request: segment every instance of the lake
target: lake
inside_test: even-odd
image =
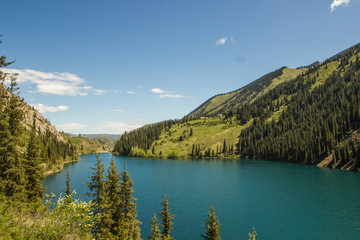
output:
[[[298,240],[311,239],[360,239],[360,173],[355,173],[287,163],[247,159],[229,160],[210,159],[196,160],[173,160],[147,159],[124,157],[114,157],[119,171],[123,171],[125,160],[129,172],[134,182],[135,196],[137,200],[138,219],[142,222],[142,238],[146,239],[150,232],[150,224],[153,214],[161,212],[161,201],[167,192],[170,211],[175,214],[172,236],[177,240],[196,239],[201,239],[200,234],[205,232],[205,221],[211,204],[213,204],[221,225],[221,236],[223,240],[238,239],[249,239],[248,234],[254,226],[258,234],[257,239],[263,240],[294,239]],[[71,179],[71,188],[77,191],[77,197],[88,200],[86,194],[88,190],[87,186],[88,176],[92,174],[90,167],[94,167],[96,160],[96,154],[82,155],[78,162],[66,164],[63,171],[48,176],[42,181],[48,193],[52,192],[58,195],[65,190],[67,171]],[[111,157],[111,153],[104,153],[100,156],[107,172]]]

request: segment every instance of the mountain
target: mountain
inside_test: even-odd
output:
[[[88,137],[88,135],[84,135],[80,134],[76,136],[76,135],[71,134],[71,135],[61,132],[60,134],[69,142],[75,146],[79,154],[88,154],[92,153],[109,152],[111,151],[111,147],[105,144],[104,142],[97,139]],[[115,142],[115,140],[112,141]]]
[[[114,153],[126,155],[169,158],[176,157],[188,158],[209,157],[247,157],[314,165],[358,171],[360,164],[360,142],[359,138],[360,120],[360,43],[332,57],[321,63],[317,62],[308,66],[296,69],[282,68],[264,76],[244,87],[229,93],[215,96],[204,103],[182,119],[163,122],[146,126],[125,134],[119,138],[114,147]]]
[[[26,148],[29,144],[32,127],[36,129],[36,133],[40,146],[40,153],[42,160],[42,165],[45,169],[45,173],[47,174],[61,170],[65,162],[74,161],[78,160],[78,155],[81,154],[93,153],[103,151],[109,151],[110,149],[101,142],[87,138],[80,138],[72,137],[64,133],[58,132],[54,126],[35,109],[19,97],[11,93],[4,84],[0,84],[0,96],[5,104],[12,98],[18,99],[20,109],[22,113],[21,124],[23,128],[21,132],[21,138],[23,141],[19,143],[19,147],[22,153],[26,154]]]
[[[285,67],[279,69],[265,75],[245,86],[241,88],[231,92],[224,94],[220,94],[213,97],[208,100],[202,104],[187,116],[198,118],[202,116],[211,116],[223,113],[231,110],[235,110],[243,105],[243,104],[252,102],[278,85],[292,79],[308,70],[308,68],[306,67],[295,69]]]

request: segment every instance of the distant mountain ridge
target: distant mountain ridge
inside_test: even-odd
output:
[[[227,93],[223,94],[219,94],[213,97],[206,101],[197,108],[187,115],[190,117],[198,118],[202,116],[208,116],[220,114],[224,113],[228,111],[233,111],[242,106],[243,104],[251,102],[273,88],[282,83],[288,81],[305,72],[309,69],[306,67],[296,69],[286,68],[288,67],[283,67],[261,77],[247,85],[234,91]]]
[[[246,86],[226,94],[220,94],[211,98],[182,119],[165,121],[148,125],[125,134],[120,137],[114,146],[114,152],[118,154],[142,157],[183,158],[228,158],[242,158],[246,157],[315,165],[332,168],[356,171],[360,171],[360,43],[337,54],[321,63],[317,62],[302,68],[294,69],[283,67],[262,77]]]

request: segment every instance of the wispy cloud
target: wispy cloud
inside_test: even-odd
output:
[[[349,5],[351,0],[334,0],[330,6],[331,10],[331,12],[335,11],[337,7],[342,6],[340,5],[345,5],[345,6]]]
[[[226,42],[228,38],[226,37],[218,39],[215,43],[217,46],[220,45],[224,45]]]
[[[105,94],[108,91],[97,89],[95,89],[89,85],[85,85],[85,81],[77,75],[75,74],[64,72],[65,73],[52,72],[54,73],[43,72],[35,70],[29,69],[4,69],[4,72],[13,73],[17,73],[19,74],[17,78],[19,83],[24,82],[34,84],[36,85],[36,89],[35,93],[41,93],[59,95],[81,96],[85,96],[90,94],[99,95]]]
[[[67,132],[75,134],[79,133],[98,134],[121,134],[125,132],[126,131],[130,131],[137,128],[141,127],[143,124],[136,123],[134,124],[129,124],[121,122],[107,122],[96,125],[89,125],[78,123],[72,122],[74,123],[56,124],[56,128],[61,131]]]
[[[150,92],[155,93],[156,93],[160,94],[165,92],[165,91],[159,88],[152,88],[150,91]]]
[[[64,111],[68,110],[69,108],[68,106],[60,105],[56,107],[52,106],[49,106],[39,103],[35,104],[29,104],[32,106],[41,113],[51,112],[55,112]]]
[[[126,93],[131,94],[136,94],[136,92],[134,91],[128,91],[130,90],[126,91]]]
[[[182,98],[185,96],[178,94],[163,94],[158,97],[160,98]]]
[[[90,131],[93,131],[97,133],[108,133],[121,134],[125,132],[126,131],[130,131],[137,128],[141,127],[143,125],[137,124],[128,124],[121,122],[106,122],[102,124],[94,127],[95,128],[90,129]]]
[[[166,91],[160,88],[153,88],[149,91],[153,93],[159,94],[159,98],[184,98],[184,96],[179,94],[175,94],[173,91]]]

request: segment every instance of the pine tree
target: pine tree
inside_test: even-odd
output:
[[[44,176],[44,168],[40,165],[42,162],[39,142],[38,138],[36,134],[35,123],[35,117],[34,115],[32,130],[31,128],[29,143],[27,149],[27,154],[26,159],[24,162],[25,172],[27,180],[26,185],[27,196],[30,201],[34,201],[41,200],[43,197],[45,190],[42,184],[42,180]]]
[[[101,219],[101,223],[98,230],[98,235],[105,239],[115,239],[115,236],[118,236],[119,233],[121,213],[121,208],[120,185],[120,180],[121,176],[116,167],[112,157],[108,171],[105,191],[106,193],[106,197],[104,202],[104,206],[105,210],[102,215]]]
[[[70,204],[72,201],[71,189],[70,182],[70,176],[68,171],[67,173],[66,185],[65,194],[65,204]]]
[[[201,234],[201,237],[207,240],[219,240],[221,239],[220,232],[220,226],[218,218],[215,214],[215,210],[212,204],[210,210],[208,213],[208,218],[206,221],[206,227],[207,231],[206,231],[205,235]]]
[[[10,78],[10,86],[7,91],[6,89],[1,92],[5,94],[2,98],[2,108],[0,138],[0,181],[1,179],[0,187],[1,191],[7,196],[15,200],[23,201],[27,198],[25,186],[26,184],[25,171],[23,164],[24,159],[21,150],[22,144],[21,137],[23,129],[21,122],[23,116],[22,103],[19,96],[16,80],[16,76],[11,75]],[[6,76],[7,75],[0,71],[1,79],[1,88],[5,88],[4,83]]]
[[[140,239],[140,221],[137,220],[136,199],[132,196],[134,193],[133,186],[133,182],[127,170],[126,163],[125,161],[124,166],[124,170],[121,174],[120,192],[121,200],[121,218],[119,226],[119,237],[124,240],[126,237],[130,237],[130,239],[135,240]]]
[[[147,239],[154,240],[161,240],[161,235],[159,227],[156,216],[156,213],[155,213],[152,219],[151,224],[151,235],[147,237],[149,238]]]
[[[173,230],[173,226],[172,228],[173,223],[172,221],[175,217],[170,211],[168,206],[169,206],[167,194],[165,194],[165,199],[161,201],[162,207],[163,205],[162,211],[160,214],[162,222],[162,226],[163,230],[161,234],[161,239],[164,240],[169,240],[174,239],[170,236],[171,230]]]
[[[103,223],[103,214],[105,210],[105,202],[106,194],[105,189],[104,170],[104,166],[101,161],[99,154],[98,153],[96,154],[97,160],[95,167],[91,167],[92,171],[93,169],[93,173],[90,177],[89,175],[90,181],[91,182],[87,182],[90,192],[86,194],[91,198],[93,198],[92,200],[96,222],[95,223],[94,230],[95,236],[99,237],[98,233],[102,231]]]
[[[88,196],[93,198],[92,201],[94,205],[94,214],[96,215],[103,212],[103,205],[105,198],[105,189],[104,170],[104,166],[101,161],[99,154],[96,154],[97,160],[95,167],[91,167],[91,168],[94,172],[90,177],[89,175],[90,181],[91,182],[87,182],[88,188],[89,186],[90,193],[87,193]]]
[[[256,240],[257,233],[256,232],[254,226],[253,228],[253,232],[248,234],[249,236],[249,240]]]

